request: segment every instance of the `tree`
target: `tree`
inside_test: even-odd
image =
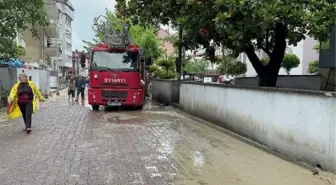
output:
[[[319,66],[319,62],[320,61],[317,60],[309,62],[308,67],[308,72],[311,74],[317,74],[318,72]]]
[[[300,59],[294,54],[285,54],[283,61],[281,64],[281,67],[285,69],[286,73],[289,75],[292,68],[294,68],[298,67],[300,63]]]
[[[125,13],[127,5],[125,0],[116,0],[115,10],[115,14],[117,18],[121,18],[125,17],[126,11]]]
[[[160,59],[155,63],[168,73],[170,70],[174,70],[174,65],[175,67],[174,61],[167,59]]]
[[[211,46],[206,46],[205,51],[203,58],[203,59],[208,60],[210,61],[211,65],[212,69],[213,67],[213,65],[218,63],[220,61],[218,57],[216,55],[216,46],[214,45],[209,45]]]
[[[132,43],[138,45],[145,52],[145,56],[151,58],[155,60],[162,56],[163,53],[160,47],[160,40],[156,34],[155,33],[155,29],[151,27],[145,27],[138,25],[131,25],[129,29],[129,33],[131,38]],[[121,16],[121,13],[119,13],[118,17],[111,11],[107,9],[104,16],[105,22],[110,23],[108,24],[115,27],[119,22],[128,22],[129,24],[129,20],[126,19]],[[84,48],[88,51],[90,51],[92,47],[96,44],[102,42],[104,37],[102,33],[98,30],[97,29],[95,25],[93,25],[93,29],[95,33],[95,39],[92,41],[87,41],[83,40],[84,46]]]
[[[328,15],[335,15],[335,2],[330,0],[320,1],[316,0],[302,1],[292,1],[286,0],[282,1],[274,0],[267,1],[255,0],[233,0],[211,1],[202,1],[198,0],[192,1],[159,0],[153,1],[141,1],[131,0],[128,4],[127,10],[134,13],[132,19],[139,20],[143,23],[151,22],[151,19],[159,20],[163,24],[183,25],[184,38],[182,39],[186,47],[193,48],[198,47],[202,45],[206,46],[211,40],[218,44],[223,44],[228,48],[233,50],[237,55],[243,51],[247,55],[259,77],[259,86],[276,86],[277,78],[280,67],[284,57],[287,44],[295,45],[307,35],[312,36],[321,41],[326,41],[330,34],[331,30],[335,25],[335,16]],[[269,64],[263,65],[255,53],[256,49],[262,49],[269,57]]]
[[[38,34],[39,28],[42,27],[47,26],[49,22],[45,10],[45,0],[4,0],[0,1],[0,5],[1,9],[0,14],[0,22],[2,23],[0,26],[0,58],[5,58],[5,59],[18,56],[18,55],[22,54],[22,49],[18,48],[14,40],[18,32],[24,31],[30,28],[31,32],[35,38]]]
[[[173,79],[176,77],[175,70],[175,65],[174,61],[167,59],[158,59],[154,64],[150,66],[149,71],[149,72],[153,73],[153,76],[157,78],[164,79]]]
[[[245,63],[238,61],[236,61],[236,59],[229,55],[226,56],[225,55],[222,61],[221,60],[219,66],[217,67],[217,71],[221,74],[225,74],[237,76],[238,75],[245,74],[247,71],[247,67]]]
[[[137,25],[132,25],[130,29],[130,34],[132,42],[138,45],[139,45],[139,47],[145,51],[146,58],[147,57],[149,57],[155,60],[159,58],[163,55],[163,52],[161,48],[161,43],[159,37],[155,34],[155,30],[153,28],[147,27],[147,28]]]
[[[240,61],[235,61],[237,62],[229,63],[227,69],[227,74],[231,75],[236,76],[243,74],[245,74],[247,72],[247,68],[246,64]]]
[[[186,73],[204,73],[206,70],[208,66],[208,63],[204,61],[200,60],[202,61],[192,61],[188,58],[189,59],[184,59],[182,63],[183,65],[183,72]]]
[[[228,74],[228,66],[230,63],[234,63],[235,62],[235,58],[232,57],[228,55],[229,56],[223,56],[223,58],[219,63],[219,65],[216,70],[221,74]]]

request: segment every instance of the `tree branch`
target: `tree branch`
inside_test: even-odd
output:
[[[268,52],[269,51],[270,53],[269,44],[269,33],[270,29],[268,27],[266,30],[265,46]]]
[[[275,42],[273,51],[271,54],[271,59],[269,65],[276,65],[276,67],[280,67],[281,62],[284,56],[284,54],[286,47],[286,30],[285,26],[281,23],[276,23],[275,30]],[[280,59],[280,63],[279,61]]]
[[[268,48],[267,43],[265,47],[263,46],[262,41],[261,42],[258,38],[257,40],[257,46],[263,50],[266,54],[270,56],[271,54]]]
[[[249,44],[247,48],[244,49],[244,51],[248,57],[252,65],[256,71],[259,76],[261,74],[264,67],[261,63],[259,58],[258,57],[255,52],[255,50],[252,44]]]

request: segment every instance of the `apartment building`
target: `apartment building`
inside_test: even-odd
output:
[[[59,75],[64,76],[66,72],[70,68],[72,68],[72,25],[74,18],[74,13],[75,9],[70,1],[66,1],[65,3],[58,3],[56,4],[58,13],[59,20],[58,24],[59,36],[59,44],[62,51],[62,53],[58,59]],[[57,61],[57,57],[53,60]]]
[[[18,58],[24,60],[27,65],[34,67],[40,67],[50,69],[52,68],[52,62],[51,58],[58,56],[60,52],[58,45],[52,42],[52,39],[58,37],[57,22],[58,18],[56,8],[56,4],[54,0],[46,0],[46,4],[45,6],[50,23],[48,27],[41,28],[38,33],[38,37],[33,37],[33,36],[29,28],[20,34],[18,34],[17,41],[21,42],[21,45],[24,41],[26,55]]]
[[[160,28],[157,32],[157,36],[163,40],[165,41],[162,41],[162,48],[165,53],[166,57],[167,57],[171,56],[174,52],[174,48],[173,44],[165,40],[164,39],[168,38],[170,35],[169,30],[164,29]]]

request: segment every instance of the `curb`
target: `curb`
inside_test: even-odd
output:
[[[319,175],[319,170],[321,169],[318,169],[308,164],[301,161],[298,161],[294,158],[285,155],[278,151],[273,150],[264,145],[261,144],[250,139],[242,136],[223,127],[217,125],[211,122],[205,120],[189,113],[185,112],[182,107],[178,104],[176,103],[172,103],[171,105],[172,107],[183,111],[184,112],[178,112],[184,114],[189,118],[193,120],[215,129],[234,138],[239,140],[249,145],[259,149],[267,153],[277,157],[281,159],[301,167],[312,172],[313,175]]]

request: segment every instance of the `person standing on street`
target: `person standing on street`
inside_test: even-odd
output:
[[[69,100],[73,101],[73,99],[75,96],[75,87],[76,89],[75,85],[75,81],[73,77],[70,77],[68,84],[68,101],[71,101]]]
[[[32,117],[32,114],[36,111],[37,107],[36,95],[38,97],[40,102],[44,102],[45,100],[41,93],[34,83],[32,82],[34,81],[29,81],[27,75],[23,73],[19,75],[19,82],[16,83],[12,88],[9,95],[8,99],[8,103],[10,106],[10,108],[8,112],[8,118],[10,119],[14,119],[19,117],[22,116],[26,127],[25,130],[28,135],[31,131]]]
[[[86,78],[85,80],[84,76],[80,76],[78,80],[76,82],[76,88],[77,92],[76,101],[77,103],[79,99],[79,95],[81,95],[82,103],[83,105],[85,98],[85,94],[84,94],[86,82]]]

